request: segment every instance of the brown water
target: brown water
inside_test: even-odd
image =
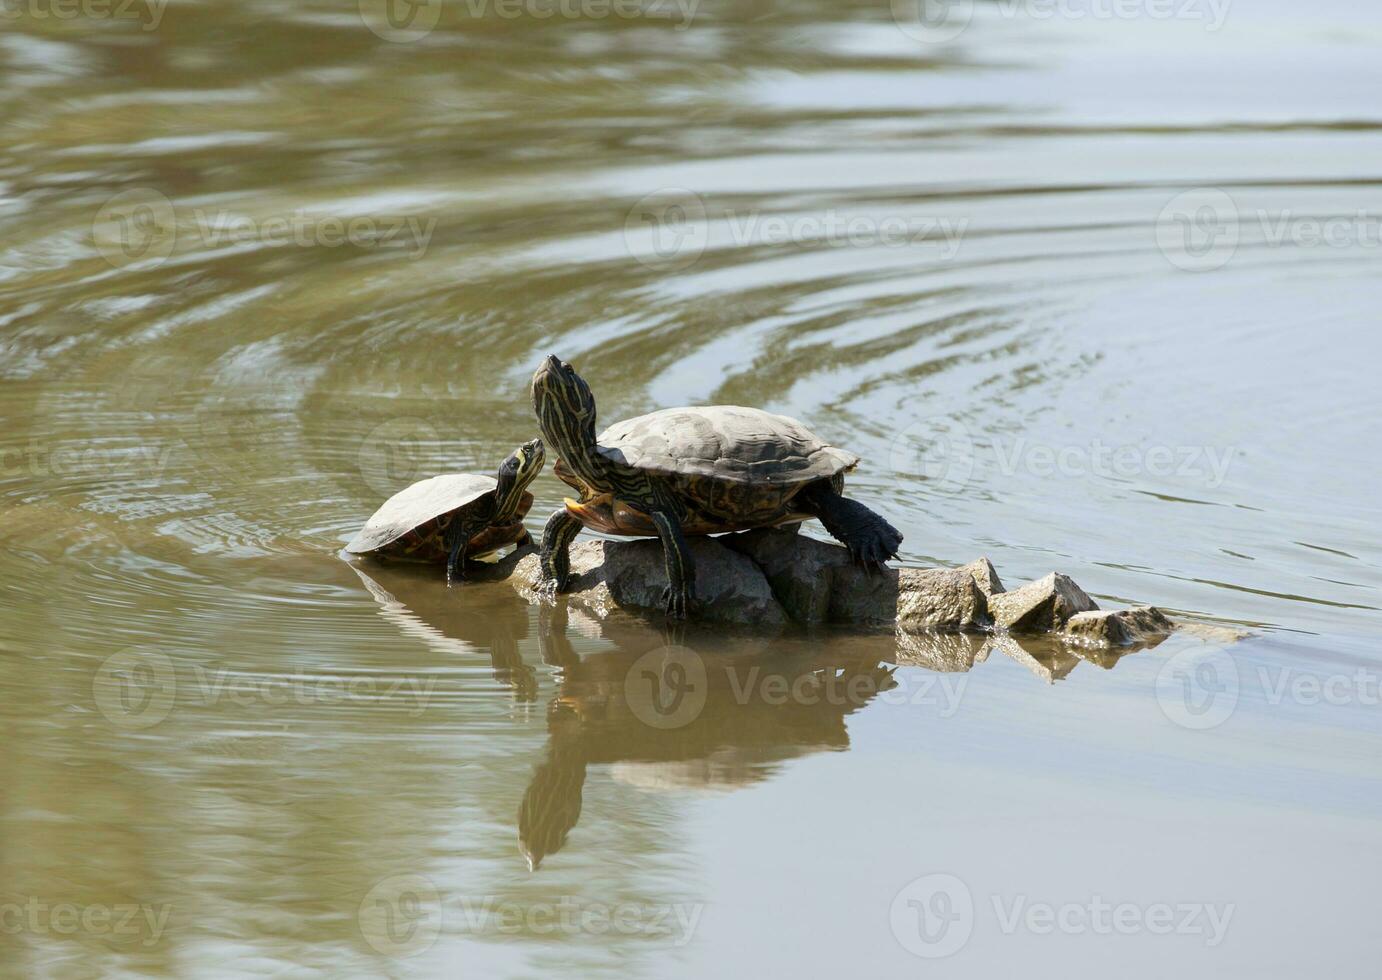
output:
[[[4,144],[0,148],[0,722],[0,961],[10,976],[223,975],[578,976],[944,975],[1359,976],[1379,951],[1373,912],[1382,871],[1377,377],[1382,150],[1377,11],[1355,3],[1181,3],[1178,15],[1104,16],[1113,5],[978,4],[968,25],[909,21],[907,3],[710,3],[617,17],[480,3],[421,8],[410,32],[370,31],[352,2],[147,3],[70,18],[39,2],[7,4],[0,38]],[[906,564],[960,563],[987,553],[1010,585],[1060,568],[1106,604],[1153,601],[1182,619],[1252,632],[1235,646],[1203,630],[1118,659],[951,637],[684,635],[533,608],[500,583],[447,591],[432,574],[351,567],[335,553],[385,495],[426,474],[492,468],[533,431],[525,379],[549,350],[574,361],[595,386],[605,421],[676,404],[738,401],[797,416],[867,459],[851,486],[904,531]],[[687,663],[707,671],[690,705],[652,698],[647,678],[681,685]],[[535,486],[534,530],[563,493],[549,472]]]

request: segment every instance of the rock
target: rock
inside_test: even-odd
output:
[[[905,636],[984,631],[995,625],[1013,633],[1054,633],[1064,642],[1089,650],[1122,647],[1168,633],[1174,626],[1153,606],[1105,612],[1067,576],[1057,572],[1008,592],[987,557],[953,569],[892,569],[874,575],[855,565],[844,547],[796,533],[796,529],[762,528],[714,538],[694,537],[688,541],[696,562],[697,620],[778,628],[791,620],[809,626],[833,624],[891,628],[914,661],[965,664],[987,656],[987,649],[972,655],[961,650],[938,652],[922,644],[913,655]],[[571,546],[572,591],[566,594],[568,606],[606,621],[618,607],[661,612],[666,578],[661,543],[652,538],[623,541],[584,540]],[[537,587],[540,571],[536,554],[517,553],[503,560],[495,571],[512,566],[515,583],[530,591]],[[1044,669],[1048,678],[1063,676],[1064,654],[1053,654]],[[1011,657],[1018,651],[1001,647]]]
[[[1170,632],[1174,627],[1171,621],[1153,606],[1138,606],[1130,609],[1085,611],[1075,614],[1066,622],[1062,630],[1064,636],[1082,643],[1101,646],[1121,646],[1144,641]]]
[[[1042,632],[1060,629],[1075,614],[1098,609],[1097,604],[1071,579],[1062,573],[1052,572],[1046,576],[1012,591],[993,594],[987,598],[988,609],[995,624],[1014,632]]]
[[[621,607],[661,612],[664,607],[662,594],[667,582],[661,542],[653,539],[618,542],[588,540],[575,543],[570,550],[571,571],[575,577],[570,591],[564,595],[569,604],[603,619]],[[774,627],[783,625],[788,618],[759,569],[751,560],[710,538],[694,537],[688,541],[696,566],[697,618],[704,621]],[[513,572],[518,583],[530,590],[537,588],[541,575],[538,556],[527,556],[519,561]]]
[[[729,547],[749,557],[761,568],[779,603],[793,620],[810,626],[830,623],[897,627],[904,632],[951,631],[985,626],[989,622],[984,594],[970,569],[904,569],[872,574],[855,565],[845,548],[780,529],[757,529],[721,538]]]
[[[985,598],[974,578],[962,569],[908,569],[898,572],[898,593],[894,608],[897,628],[905,633],[927,630],[959,630],[986,626],[990,622]]]
[[[960,569],[971,574],[979,588],[986,598],[1006,591],[999,578],[995,568],[987,557],[982,557],[964,566]]]
[[[759,567],[769,583],[773,594],[792,620],[807,625],[820,625],[830,621],[836,571],[854,567],[846,549],[780,528],[761,528],[717,538],[728,547],[748,557]]]

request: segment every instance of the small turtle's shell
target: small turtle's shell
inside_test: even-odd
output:
[[[801,486],[848,471],[860,462],[858,456],[828,445],[797,420],[748,407],[732,406],[671,408],[615,423],[598,436],[601,453],[612,461],[664,476],[703,477],[742,483]]]
[[[438,561],[446,558],[445,532],[450,523],[469,508],[491,504],[497,484],[495,477],[473,474],[446,474],[415,483],[391,497],[380,507],[344,550],[353,554],[374,554],[417,561]],[[515,523],[504,528],[489,528],[472,538],[468,556],[475,557],[513,542],[523,535],[521,520],[532,503],[532,496],[525,493]]]

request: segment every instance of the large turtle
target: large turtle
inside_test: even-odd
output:
[[[405,561],[432,562],[446,561],[448,581],[463,577],[465,559],[491,553],[506,545],[531,541],[522,521],[535,499],[526,489],[544,466],[545,452],[541,439],[525,443],[501,463],[497,478],[475,474],[446,474],[417,482],[388,499],[345,548],[347,552],[359,555],[376,555]]]
[[[557,593],[569,586],[569,544],[583,526],[613,534],[660,537],[664,548],[669,585],[664,595],[668,616],[684,619],[694,598],[694,565],[683,535],[719,533],[819,518],[829,532],[848,547],[855,560],[875,571],[896,554],[903,537],[886,520],[863,505],[842,496],[844,474],[858,465],[859,457],[826,444],[797,420],[738,405],[668,409],[620,422],[595,435],[596,403],[590,388],[568,363],[550,355],[532,378],[532,399],[544,440],[560,455],[554,472],[580,493],[580,501],[569,500],[546,523],[541,552],[544,591]]]

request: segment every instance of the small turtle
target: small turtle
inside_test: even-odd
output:
[[[532,541],[522,522],[534,499],[525,489],[544,467],[545,453],[541,439],[524,444],[502,462],[496,478],[475,474],[445,474],[415,483],[387,500],[346,547],[347,553],[421,562],[446,561],[448,581],[463,577],[465,559],[491,553],[509,544],[526,544]]]
[[[845,474],[857,465],[859,457],[826,444],[797,420],[737,405],[667,409],[617,423],[596,436],[596,403],[590,388],[568,363],[550,355],[532,378],[532,399],[544,439],[560,456],[553,471],[580,493],[580,501],[567,500],[545,525],[541,554],[544,591],[555,594],[569,586],[569,545],[582,526],[612,534],[659,537],[663,544],[669,585],[663,596],[669,617],[684,618],[693,599],[694,567],[684,534],[712,534],[818,518],[835,538],[847,546],[856,562],[880,572],[886,559],[895,557],[903,536],[876,512],[841,495]]]

